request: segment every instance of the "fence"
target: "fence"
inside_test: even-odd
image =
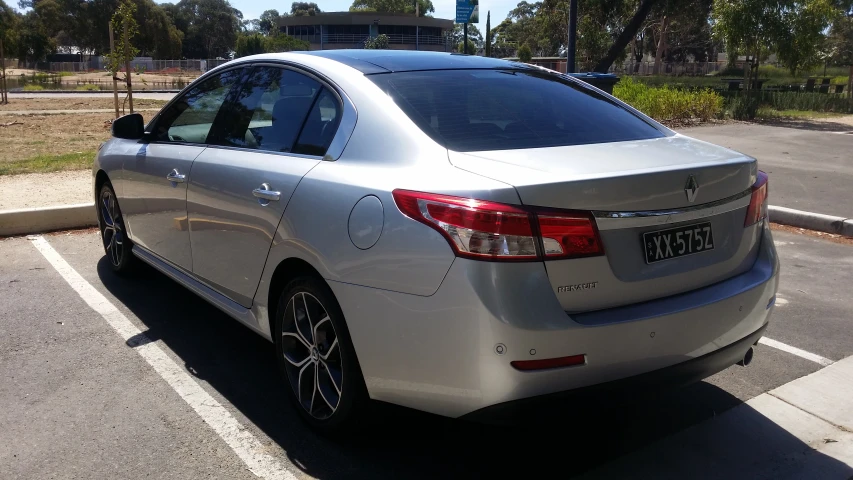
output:
[[[655,72],[655,62],[650,61],[646,62],[626,62],[620,65],[613,65],[609,71],[618,75],[650,75],[654,74],[669,75],[679,75],[696,76],[713,74],[722,71],[728,66],[728,62],[665,62],[661,63],[659,72]]]
[[[130,61],[131,68],[135,70],[143,70],[147,72],[177,73],[188,72],[196,73],[206,71],[229,61],[229,59],[200,59],[178,60],[155,60],[148,57],[138,57]],[[33,68],[55,72],[84,72],[105,70],[104,57],[93,57],[87,62],[30,62],[31,65],[21,67],[18,61],[19,68]]]

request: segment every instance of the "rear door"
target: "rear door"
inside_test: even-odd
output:
[[[122,206],[127,227],[134,242],[172,263],[189,271],[193,270],[189,231],[186,219],[187,184],[193,162],[206,147],[208,133],[227,96],[240,77],[242,68],[229,70],[206,79],[179,98],[163,111],[153,123],[150,142],[142,146],[134,155],[126,157],[123,162],[125,180],[123,191]]]
[[[342,111],[340,98],[317,78],[295,69],[272,65],[258,65],[253,68],[240,88],[223,121],[215,124],[211,146],[196,158],[192,168],[187,197],[187,205],[193,257],[193,273],[222,293],[246,307],[251,306],[274,234],[289,200],[303,176],[321,161],[337,129]]]

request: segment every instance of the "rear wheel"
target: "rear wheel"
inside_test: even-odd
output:
[[[107,257],[113,270],[118,273],[126,273],[133,269],[136,260],[131,252],[132,244],[127,237],[122,215],[115,193],[110,183],[106,182],[100,189],[98,200],[98,217],[102,243]]]
[[[290,386],[291,398],[303,419],[313,427],[324,432],[338,432],[351,429],[364,414],[368,399],[363,379],[340,307],[326,284],[316,278],[304,277],[290,282],[285,288],[280,297],[277,310],[274,335],[279,366],[285,379]]]

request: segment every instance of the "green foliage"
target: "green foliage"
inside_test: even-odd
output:
[[[80,91],[100,91],[100,87],[98,85],[92,84],[83,84],[85,85],[81,85],[77,86],[75,90]]]
[[[309,42],[302,40],[280,33],[269,36],[266,36],[259,33],[242,33],[238,35],[235,47],[235,58],[240,57],[264,53],[270,53],[290,51],[308,50],[310,46]]]
[[[829,113],[853,113],[853,109],[848,99],[841,96],[817,93],[785,92],[753,91],[749,92],[725,92],[726,112],[733,118],[741,120],[753,120],[761,109],[768,109],[776,111],[805,111]]]
[[[614,87],[614,96],[630,104],[647,115],[659,121],[669,123],[697,119],[704,121],[719,117],[723,110],[724,97],[709,89],[694,91],[681,90],[667,87],[651,87],[636,81],[630,77],[624,77]]]
[[[485,47],[485,53],[484,51],[486,57],[492,57],[492,36],[490,22],[490,11],[488,11],[487,14],[486,28]]]
[[[525,43],[518,50],[518,57],[521,62],[528,63],[532,60],[532,52],[529,44]]]
[[[258,29],[263,35],[268,35],[275,31],[278,31],[278,21],[281,16],[277,10],[271,9],[272,10],[267,10],[262,13],[258,20]]]
[[[375,37],[367,38],[364,43],[364,49],[389,49],[389,38],[384,34],[380,34]]]
[[[23,87],[23,91],[41,91],[45,89],[42,85],[34,84],[28,84]]]
[[[290,16],[313,16],[317,14],[322,12],[318,5],[313,2],[301,2],[297,1],[292,3],[291,7]]]
[[[827,45],[830,60],[836,65],[853,65],[853,16],[839,16],[833,24],[827,39]]]
[[[416,9],[413,1],[409,0],[354,0],[349,10],[353,12],[363,11],[370,12],[405,14],[414,14]],[[435,10],[434,6],[431,0],[416,0],[418,8],[418,16],[430,16]]]
[[[209,58],[226,57],[235,46],[237,35],[241,31],[242,13],[236,9],[226,0],[182,0],[175,5],[166,3],[161,6],[172,19],[177,29],[184,32],[182,55],[187,58]]]
[[[744,94],[729,97],[726,102],[726,113],[732,118],[739,120],[753,120],[756,116],[759,106],[759,101],[757,96],[753,95],[747,95],[745,91]]]
[[[469,23],[468,29],[469,53],[474,53],[480,50],[484,43],[483,35],[476,25]],[[456,51],[463,52],[462,47],[464,32],[464,24],[454,24],[454,28],[451,34],[451,44],[456,46]]]

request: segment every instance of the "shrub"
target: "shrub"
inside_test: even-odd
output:
[[[726,100],[726,109],[734,119],[753,119],[759,106],[781,111],[788,110],[845,113],[853,112],[849,100],[842,96],[831,94],[796,92],[749,91],[751,92],[725,92]]]
[[[678,122],[693,119],[698,119],[705,121],[720,116],[723,108],[723,98],[717,93],[709,89],[691,91],[676,89],[668,87],[651,87],[636,81],[629,77],[625,77],[614,86],[614,96],[630,104],[647,115],[661,122]]]
[[[387,35],[383,34],[380,34],[375,37],[370,37],[365,40],[364,45],[365,49],[389,49],[389,39]]]
[[[100,87],[98,85],[92,84],[83,84],[85,85],[80,85],[76,87],[76,90],[81,91],[100,91]]]
[[[737,95],[730,98],[726,111],[728,115],[737,120],[751,120],[755,118],[759,107],[759,102],[757,96],[753,95]]]
[[[44,87],[40,85],[32,84],[28,84],[23,87],[23,91],[40,91],[44,90]]]

